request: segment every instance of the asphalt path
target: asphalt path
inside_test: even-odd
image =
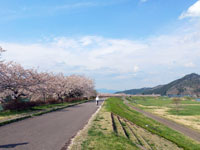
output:
[[[126,101],[125,100],[125,104],[126,104],[133,109],[141,113],[146,116],[159,122],[162,124],[163,124],[181,133],[182,133],[187,136],[199,142],[200,142],[200,133],[197,131],[187,127],[183,125],[179,124],[175,122],[164,118],[153,114],[149,112],[144,111],[138,108],[133,106]]]
[[[70,107],[60,110],[32,118],[17,122],[13,123],[0,127],[0,150],[56,150],[60,150],[65,144],[69,142],[72,137],[81,129],[82,129],[92,115],[98,108],[95,103],[95,101],[91,101],[89,102]]]

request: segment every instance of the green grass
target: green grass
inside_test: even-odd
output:
[[[180,107],[177,112],[176,108],[171,109],[167,112],[173,115],[188,116],[200,115],[200,105],[182,105],[178,107]]]
[[[33,110],[27,109],[29,110],[16,111],[12,110],[11,112],[11,110],[1,111],[0,113],[0,117],[7,117],[15,115],[18,115],[26,113],[35,112]]]
[[[44,105],[36,106],[31,109],[35,110],[42,110],[56,107],[66,106],[70,104],[71,103],[65,102],[64,103],[54,104],[50,104]]]
[[[154,106],[167,107],[171,109],[167,112],[173,115],[188,116],[196,115],[200,115],[200,102],[196,101],[195,101],[191,98],[181,98],[180,104],[178,104],[179,110],[177,111],[176,107],[172,99],[167,97],[130,97],[132,98],[128,98],[128,99],[133,105],[138,106],[138,104],[145,106]],[[153,109],[150,107],[151,108],[146,107],[144,108],[140,107],[143,109]],[[193,104],[195,105],[192,105]]]
[[[176,144],[180,147],[184,148],[186,150],[199,150],[200,148],[200,144],[189,138],[180,133],[177,132],[171,129],[166,126],[159,123],[131,109],[123,103],[123,101],[119,98],[109,98],[106,102],[106,106],[107,110],[124,118],[132,122],[141,127],[146,129],[151,132],[151,133],[156,134],[169,140]],[[156,106],[158,105],[162,105],[163,104],[157,103]],[[148,126],[148,127],[146,126],[147,124]]]
[[[158,98],[152,97],[133,97],[129,99],[130,101],[136,104],[140,104],[146,106],[165,106],[171,104],[172,104],[172,100],[168,98],[164,97],[160,98],[159,96]]]
[[[172,104],[174,104],[172,99],[167,97],[145,97],[139,96],[141,97],[137,96],[139,97],[132,97],[127,99],[134,104],[140,104],[144,106],[168,106]],[[182,104],[200,104],[200,102],[194,101],[191,99],[186,98],[182,98],[181,102],[179,103]]]
[[[135,144],[128,139],[122,136],[117,135],[114,131],[110,132],[106,131],[109,130],[106,128],[110,125],[108,124],[106,124],[103,129],[100,122],[106,122],[106,121],[101,115],[104,113],[100,112],[96,117],[93,122],[91,127],[89,128],[87,137],[86,138],[81,144],[82,150],[139,150]]]
[[[49,104],[37,106],[30,108],[32,109],[20,110],[21,111],[12,110],[0,111],[0,117],[7,117],[11,116],[24,114],[33,113],[40,111],[47,111],[51,109],[55,109],[54,108],[56,109],[62,107],[68,106],[68,105],[77,103],[81,102],[85,102],[83,100],[81,101],[67,102],[56,104]]]
[[[136,147],[136,145],[131,142],[131,141],[124,137],[118,136],[116,134],[112,133],[108,135],[104,134],[100,131],[98,130],[94,127],[92,127],[88,132],[88,134],[89,138],[85,141],[82,144],[82,150],[123,150],[132,148],[130,149],[133,150],[138,150],[140,149]],[[93,141],[98,141],[96,142],[93,145]]]
[[[200,106],[200,102],[199,101],[187,100],[183,100],[182,99],[181,104],[199,104]]]
[[[36,106],[30,109],[22,110],[18,111],[14,110],[11,110],[1,111],[0,114],[1,117],[7,117],[15,115],[26,114],[26,113],[30,113],[34,112],[33,113],[39,110],[46,110],[52,108],[58,107],[65,106],[69,105],[71,103],[62,103],[58,104],[50,104],[46,105]]]

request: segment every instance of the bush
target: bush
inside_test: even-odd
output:
[[[49,99],[45,102],[48,104],[56,104],[61,103],[59,100],[53,99]]]
[[[86,100],[86,98],[80,97],[74,97],[72,98],[66,98],[65,97],[64,102],[76,102],[77,101]]]
[[[32,107],[42,105],[46,103],[43,101],[29,101],[27,102],[14,100],[12,101],[11,101],[7,103],[3,104],[3,109],[6,110],[15,110],[19,111],[22,110],[31,109]]]
[[[14,110],[18,111],[25,110],[33,108],[31,107],[39,106],[47,104],[57,104],[62,103],[62,101],[56,99],[50,98],[45,101],[37,100],[39,101],[26,101],[18,100],[14,100],[7,102],[2,105],[3,106],[3,110]],[[79,97],[75,98],[65,98],[63,102],[78,102],[76,101],[86,100],[86,98],[82,97]]]

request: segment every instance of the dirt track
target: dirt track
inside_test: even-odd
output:
[[[95,103],[95,101],[88,102],[54,112],[46,114],[36,117],[17,122],[13,123],[0,127],[0,150],[56,150],[60,150],[79,130],[83,128],[91,116],[98,108]]]
[[[189,128],[183,125],[181,125],[179,124],[164,118],[158,116],[148,112],[142,110],[129,104],[125,101],[125,104],[132,108],[133,109],[141,113],[146,116],[155,120],[179,132],[182,133],[187,136],[195,140],[200,142],[200,133],[195,130]]]

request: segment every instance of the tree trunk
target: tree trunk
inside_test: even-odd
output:
[[[43,99],[45,103],[46,101],[46,95],[47,94],[43,93]]]

